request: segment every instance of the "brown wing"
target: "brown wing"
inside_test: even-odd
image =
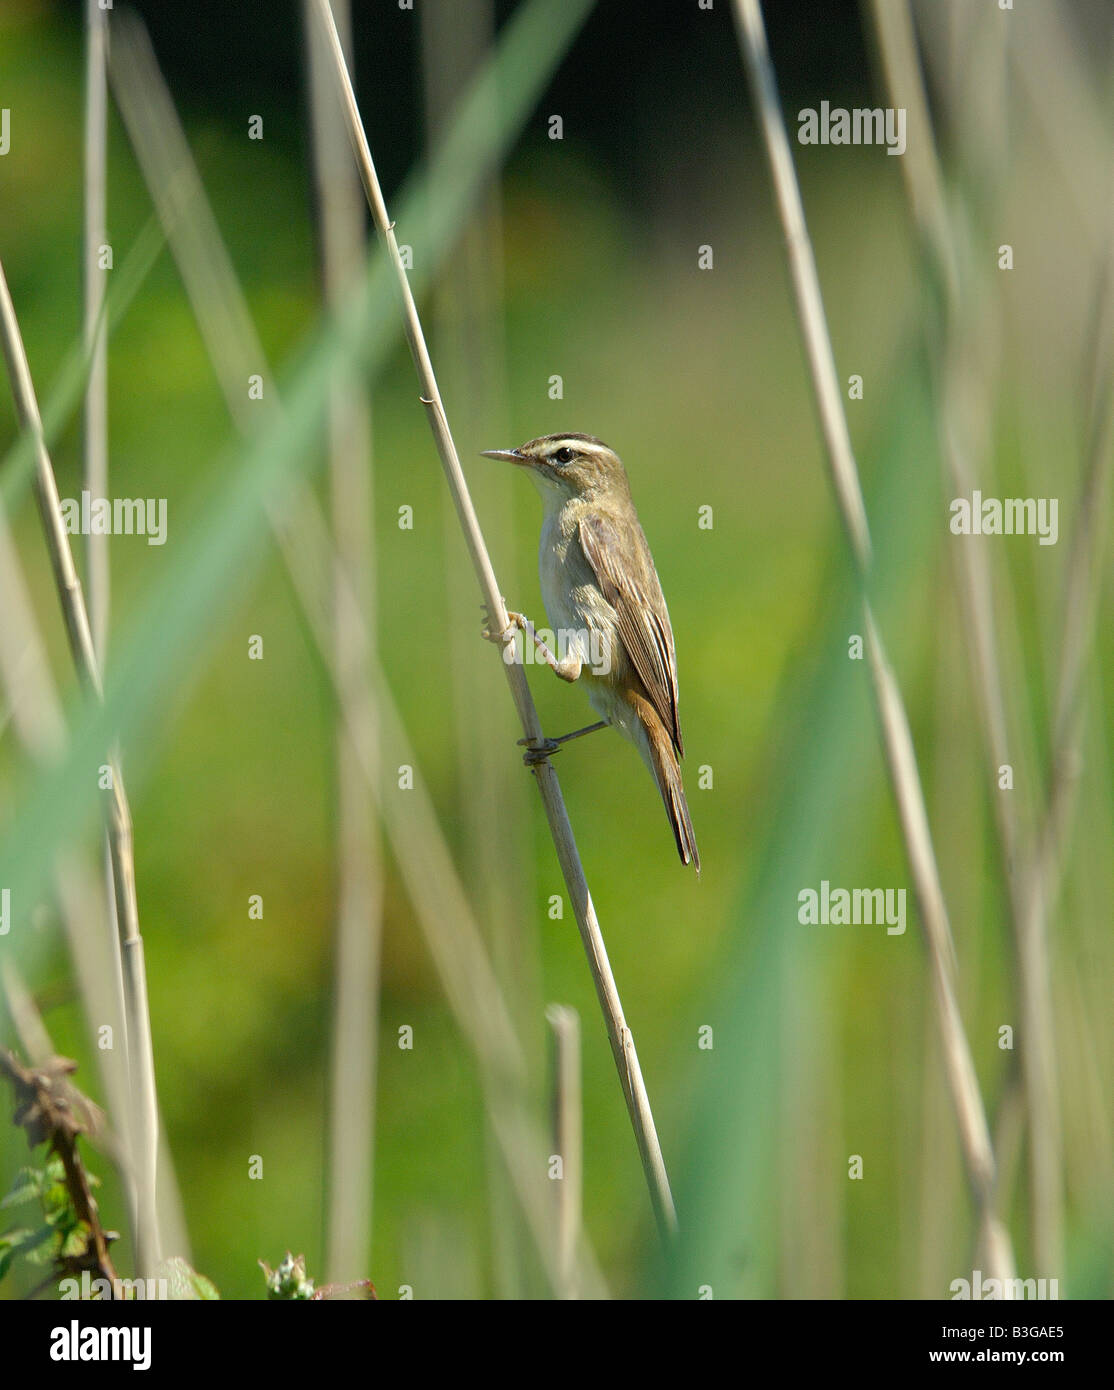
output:
[[[621,535],[619,522],[599,513],[579,520],[579,538],[583,552],[594,573],[602,595],[616,612],[620,638],[652,704],[670,735],[678,756],[683,756],[683,743],[677,709],[677,678],[674,640],[666,606],[642,530],[635,521],[636,537]],[[637,550],[633,573],[619,573],[613,561],[615,554]]]

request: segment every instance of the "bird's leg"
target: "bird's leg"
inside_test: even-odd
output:
[[[542,658],[558,677],[568,682],[575,682],[581,674],[583,663],[579,655],[570,651],[564,658],[558,659],[543,640],[538,635],[529,619],[520,613],[508,610],[508,627],[498,634],[485,629],[483,635],[486,639],[505,646],[512,638],[515,630],[521,630],[530,637]]]
[[[530,620],[518,612],[507,610],[508,626],[498,633],[485,629],[483,633],[484,638],[507,647],[518,630],[525,632],[533,641],[538,652],[554,672],[562,679],[572,682],[579,678],[584,663],[574,651],[559,660],[537,634]],[[566,742],[609,726],[607,720],[601,720],[594,724],[555,739],[545,738],[518,740],[518,744],[525,747],[524,762],[529,766],[534,766],[544,761]]]
[[[555,749],[564,743],[610,726],[608,720],[602,720],[560,737],[544,740],[547,744],[552,744]],[[528,739],[521,739],[517,741],[520,746],[530,746],[535,741]]]
[[[509,615],[532,640],[540,656],[559,678],[570,683],[575,682],[581,674],[583,663],[579,655],[574,651],[569,651],[564,658],[558,659],[543,640],[539,637],[530,621],[520,614]]]
[[[589,726],[557,738],[525,739],[518,740],[518,745],[526,748],[527,752],[522,756],[527,766],[532,766],[541,762],[560,749],[562,745],[572,740],[609,726],[609,721],[601,720]]]

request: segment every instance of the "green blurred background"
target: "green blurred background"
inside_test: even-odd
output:
[[[659,800],[632,748],[610,733],[566,748],[556,763],[653,1105],[685,1232],[676,1270],[662,1270],[641,1171],[572,913],[551,921],[547,905],[564,891],[495,651],[480,641],[479,599],[401,341],[371,389],[376,590],[380,657],[475,912],[503,958],[543,1114],[546,1001],[570,1004],[582,1015],[585,1227],[613,1294],[820,1297],[938,1297],[971,1269],[973,1230],[911,891],[904,937],[873,927],[801,927],[796,894],[818,885],[910,887],[863,666],[846,659],[857,613],[728,4],[601,4],[561,63],[473,227],[421,305],[450,420],[507,602],[539,619],[537,495],[477,452],[563,429],[599,434],[623,455],[676,631],[689,798],[705,870],[699,880],[679,865]],[[231,587],[150,737],[121,737],[132,802],[160,1102],[194,1263],[228,1298],[262,1296],[257,1260],[300,1252],[324,1279],[336,835],[333,695],[278,555],[260,523],[264,562]],[[863,399],[847,405],[877,550],[879,615],[907,701],[958,950],[961,1006],[1001,1157],[1003,1202],[1023,1275],[1057,1275],[1072,1296],[1111,1295],[1112,846],[1110,571],[1099,571],[1099,638],[1088,669],[1077,809],[1049,932],[1064,1161],[1066,1260],[1058,1271],[1033,1268],[1015,1063],[998,1030],[1017,1023],[1017,982],[954,572],[948,517],[931,362],[941,349],[938,311],[909,226],[900,163],[880,150],[794,147],[841,377],[863,376]],[[1067,34],[1083,93],[1075,110],[1043,104],[1023,78],[1038,40],[1011,14],[1003,155],[988,178],[961,36],[975,6],[920,17],[950,196],[983,260],[969,271],[980,351],[972,387],[985,421],[975,466],[986,493],[1059,497],[1061,542],[982,541],[990,549],[1024,825],[1044,798],[1065,574],[1085,458],[1093,308],[1100,292],[1110,144],[1109,15],[1078,5]],[[386,856],[373,1224],[365,1271],[383,1296],[511,1297],[540,1287],[487,1131],[478,1081],[390,854]],[[270,362],[287,364],[320,320],[300,12],[290,4],[256,14],[140,4]],[[12,110],[12,148],[0,163],[0,250],[42,398],[80,331],[82,28],[78,6],[7,2],[0,20],[0,102]],[[169,543],[111,542],[115,635],[189,536],[197,496],[220,478],[234,434],[171,256],[163,251],[110,342],[110,438],[113,493],[168,498]],[[421,17],[382,0],[356,7],[356,86],[389,201],[469,74],[462,63],[424,89],[421,25],[451,22],[433,3]],[[798,106],[885,104],[857,5],[770,5],[770,41],[792,134]],[[99,1094],[79,998],[49,905],[50,947],[31,978],[57,1051],[81,1060],[78,1083]],[[110,126],[109,232],[119,263],[152,209],[116,114]],[[33,502],[25,495],[12,518],[60,684],[74,686]],[[477,764],[494,781],[503,883],[495,906],[469,809]],[[548,732],[587,722],[584,696],[534,669],[529,678]],[[24,765],[8,729],[0,745],[0,824],[19,818]],[[63,497],[81,489],[79,415],[52,449]],[[94,1153],[107,1225],[127,1223],[108,1160]],[[26,1159],[22,1133],[0,1126],[0,1187]],[[10,393],[1,391],[0,442],[15,438]],[[1016,270],[996,271],[999,243],[1015,245]],[[0,1285],[10,1298],[34,1282],[26,1272]],[[264,635],[264,660],[247,660],[248,635]],[[264,1156],[264,1181],[247,1180],[249,1155]],[[546,138],[550,114],[563,115],[564,140]]]

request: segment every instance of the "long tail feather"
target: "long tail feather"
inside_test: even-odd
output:
[[[698,874],[700,870],[700,859],[693,828],[684,792],[680,768],[669,733],[654,710],[646,702],[639,709],[642,724],[646,734],[650,765],[663,800],[674,834],[679,855],[683,864],[694,863]]]

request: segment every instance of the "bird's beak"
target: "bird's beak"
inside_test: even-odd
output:
[[[481,456],[497,460],[504,461],[516,464],[524,464],[526,460],[518,449],[512,449],[510,450],[501,450],[481,451]]]

